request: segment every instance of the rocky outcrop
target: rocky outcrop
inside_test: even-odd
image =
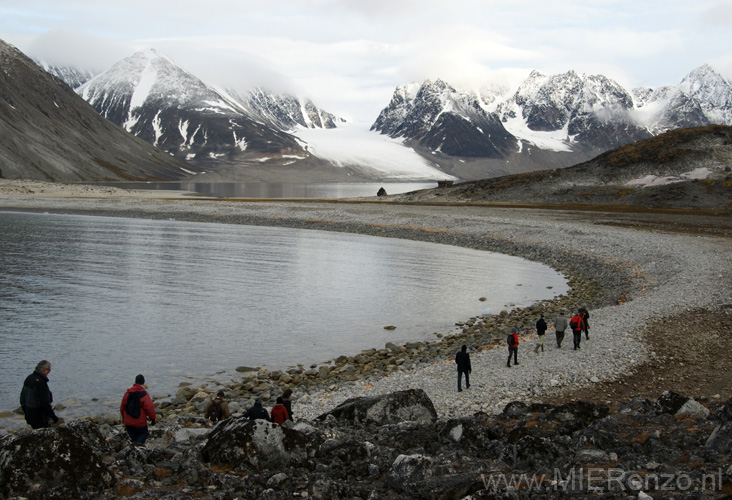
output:
[[[96,425],[86,422],[57,428],[23,432],[2,438],[0,442],[0,497],[20,496],[32,499],[79,499],[83,492],[97,493],[114,485],[116,481],[115,476],[103,461],[101,455],[110,450]]]
[[[732,493],[732,469],[729,465],[732,446],[732,399],[725,404],[697,400],[669,392],[654,402],[644,399],[600,405],[578,401],[562,405],[510,403],[499,416],[483,414],[447,420],[430,417],[431,402],[418,391],[405,391],[377,398],[357,398],[311,422],[288,422],[283,426],[235,417],[211,427],[200,417],[177,417],[176,421],[152,428],[151,438],[144,447],[127,443],[123,429],[84,421],[37,431],[26,431],[0,439],[0,497],[105,499],[130,497],[174,500],[188,498],[239,498],[270,499],[302,497],[329,499],[352,498],[394,499],[413,498],[443,499],[534,498],[721,498]],[[380,420],[365,417],[373,409]]]
[[[349,399],[334,409],[318,417],[321,420],[331,417],[356,423],[383,425],[397,423],[405,421],[429,421],[438,417],[432,402],[423,390],[413,390],[409,389],[383,396],[356,398]]]

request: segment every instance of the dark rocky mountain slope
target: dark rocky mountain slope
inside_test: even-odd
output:
[[[62,81],[50,75],[12,46],[0,40],[0,176],[8,178],[20,178],[58,181],[135,180],[170,180],[182,178],[196,170],[126,132],[102,117]]]
[[[568,168],[517,174],[490,179],[460,183],[449,187],[419,191],[387,198],[394,200],[529,204],[568,205],[599,205],[732,210],[732,127],[721,125],[677,129],[606,152],[587,162]]]

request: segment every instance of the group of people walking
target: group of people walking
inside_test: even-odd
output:
[[[553,322],[556,338],[557,348],[561,348],[567,328],[571,329],[573,336],[574,350],[580,349],[583,332],[586,340],[589,340],[589,313],[586,307],[582,307],[569,319],[560,312]],[[458,392],[462,391],[461,381],[464,375],[467,389],[470,387],[469,376],[471,369],[470,357],[465,344],[455,356],[458,374]],[[514,366],[519,365],[518,356],[519,337],[517,329],[513,327],[507,337],[508,355],[506,366],[510,368],[512,359]],[[544,339],[548,325],[542,313],[535,324],[538,338],[534,353],[544,352]]]
[[[582,307],[577,310],[576,314],[569,319],[560,312],[554,322],[555,334],[556,334],[557,348],[561,348],[565,333],[568,327],[572,331],[573,337],[574,350],[580,349],[583,332],[585,335],[585,339],[589,341],[589,313],[586,307]]]
[[[20,395],[20,403],[26,422],[34,429],[49,428],[52,421],[55,425],[59,420],[53,409],[53,396],[48,386],[51,363],[46,360],[39,362],[34,371],[25,380]],[[156,424],[157,416],[154,403],[145,386],[145,377],[138,373],[132,386],[128,388],[122,398],[119,409],[126,432],[132,442],[144,444],[149,436],[148,421],[151,427]],[[257,398],[253,406],[242,415],[251,420],[261,419],[282,425],[286,420],[293,420],[291,397],[293,389],[287,388],[277,400],[270,413],[263,406],[261,399]],[[231,414],[224,390],[219,392],[209,400],[204,411],[204,418],[215,423],[229,418]]]

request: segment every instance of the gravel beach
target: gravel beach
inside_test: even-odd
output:
[[[500,412],[510,400],[540,401],[611,385],[644,365],[653,367],[650,375],[658,382],[650,390],[673,389],[678,377],[688,370],[692,376],[701,367],[684,364],[682,352],[675,359],[649,340],[650,329],[658,322],[691,314],[726,314],[719,322],[729,325],[732,285],[731,223],[729,217],[701,214],[550,210],[498,206],[428,205],[366,202],[359,200],[331,202],[323,200],[276,201],[187,199],[183,196],[162,198],[159,192],[133,192],[112,188],[59,185],[0,180],[0,209],[85,213],[104,215],[311,228],[425,240],[500,251],[547,263],[571,276],[575,272],[589,274],[605,288],[597,293],[596,305],[575,303],[590,306],[590,338],[582,341],[581,350],[573,351],[570,331],[560,350],[556,346],[552,327],[547,333],[544,352],[535,353],[536,335],[529,330],[521,338],[518,366],[506,367],[507,348],[502,343],[492,347],[469,345],[472,363],[471,388],[458,393],[454,355],[429,363],[412,364],[390,373],[324,387],[314,391],[295,391],[293,407],[299,418],[313,418],[351,397],[381,394],[409,388],[423,388],[432,400],[440,416],[447,417]],[[694,396],[725,399],[732,396],[729,369],[718,372],[724,382],[699,387],[698,391],[715,391]],[[728,347],[729,326],[725,326],[718,341]],[[672,324],[663,326],[669,339],[677,334]],[[690,337],[687,349],[694,351],[699,340]],[[730,353],[711,353],[727,360]]]

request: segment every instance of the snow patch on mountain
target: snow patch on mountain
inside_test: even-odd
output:
[[[684,173],[677,176],[673,176],[659,177],[655,175],[648,175],[641,178],[631,180],[625,183],[627,186],[640,186],[644,187],[664,185],[690,180],[700,180],[709,178],[712,172],[709,168],[704,167],[695,169],[689,172]]]
[[[303,128],[296,131],[296,135],[307,144],[307,149],[316,156],[341,167],[366,167],[383,172],[383,180],[458,180],[436,168],[411,148],[405,147],[402,140],[390,138],[386,136],[369,132],[368,124],[348,123],[334,129],[328,130]]]
[[[506,116],[503,121],[504,128],[517,139],[519,146],[519,152],[522,152],[522,142],[529,144],[541,149],[558,152],[572,152],[571,139],[569,135],[569,121],[561,129],[550,131],[542,131],[532,130],[529,126],[526,119],[519,111]]]

